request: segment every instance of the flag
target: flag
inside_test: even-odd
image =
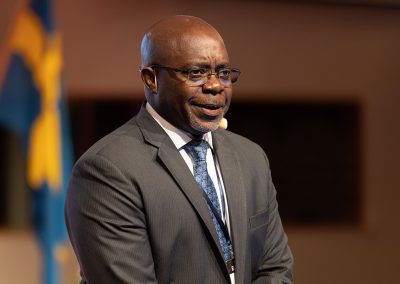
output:
[[[0,125],[21,137],[26,163],[25,177],[27,185],[32,192],[32,210],[33,222],[38,238],[43,260],[43,279],[42,283],[51,284],[61,283],[60,266],[68,241],[63,212],[67,183],[73,162],[66,100],[63,93],[62,78],[62,66],[61,37],[55,28],[53,14],[52,0],[26,0],[26,5],[19,11],[9,41],[10,55],[0,91]]]

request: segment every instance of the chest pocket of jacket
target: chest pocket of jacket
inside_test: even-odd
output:
[[[264,249],[267,231],[268,213],[267,208],[265,210],[252,216],[249,220],[250,224],[250,236],[251,258],[251,267],[253,276],[257,271],[259,265],[264,253]]]

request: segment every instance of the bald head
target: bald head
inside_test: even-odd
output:
[[[217,129],[219,124],[229,107],[232,94],[232,87],[230,82],[221,81],[217,75],[219,71],[229,69],[230,65],[228,54],[221,36],[212,26],[198,18],[190,16],[174,16],[165,19],[153,25],[143,37],[141,49],[142,61],[141,76],[144,83],[144,91],[147,102],[157,113],[175,127],[184,131],[194,137],[199,137],[205,133]]]
[[[174,62],[176,56],[180,56],[181,52],[187,50],[187,46],[202,37],[208,37],[219,42],[224,45],[223,40],[219,33],[210,25],[203,20],[197,17],[181,15],[169,17],[158,22],[147,31],[142,40],[141,51],[142,67],[148,66],[152,64],[169,64]]]

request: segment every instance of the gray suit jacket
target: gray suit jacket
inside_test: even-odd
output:
[[[93,145],[76,163],[69,186],[65,208],[67,226],[71,241],[81,267],[82,283],[230,283],[229,275],[223,259],[216,232],[204,199],[190,171],[169,137],[142,106],[140,113],[125,124]],[[267,157],[259,146],[240,136],[224,130],[213,131],[213,144],[220,166],[230,213],[231,234],[236,262],[235,283],[292,283],[292,257],[278,212],[275,189],[272,182]]]

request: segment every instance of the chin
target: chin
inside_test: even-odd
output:
[[[219,127],[219,126],[221,119],[216,120],[218,121],[208,122],[204,122],[192,121],[191,124],[191,128],[195,130],[197,133],[195,134],[204,134],[208,132],[217,130]]]
[[[224,115],[220,115],[216,117],[207,117],[199,116],[192,112],[188,112],[188,123],[189,123],[192,134],[197,135],[202,135],[208,132],[217,130],[221,121]]]

